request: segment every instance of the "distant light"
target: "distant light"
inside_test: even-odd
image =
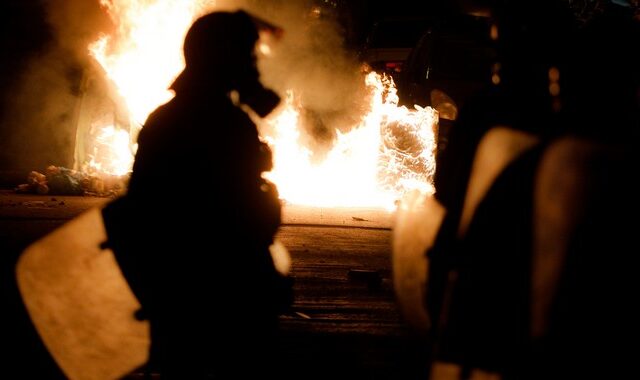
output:
[[[310,16],[313,18],[320,18],[322,14],[322,9],[318,6],[314,6],[316,7],[312,7],[310,11]]]
[[[559,81],[560,77],[560,73],[559,68],[551,66],[548,71],[549,85],[549,91],[550,95],[555,97],[559,96],[560,92],[560,86]]]
[[[490,38],[495,41],[496,40],[498,39],[498,27],[496,24],[492,24],[490,28]]]
[[[500,72],[501,66],[500,62],[495,62],[492,66],[492,73],[491,80],[494,85],[498,85],[500,83],[501,79],[499,74]]]
[[[272,51],[269,45],[265,43],[259,43],[258,45],[258,49],[261,54],[265,56],[270,56],[272,52]]]
[[[553,82],[557,82],[559,80],[560,76],[560,72],[558,68],[556,67],[550,67],[548,73],[549,80]]]
[[[560,87],[559,78],[560,80],[560,71],[557,67],[551,66],[548,71],[549,84],[548,89],[549,93],[552,97],[552,104],[551,104],[553,111],[558,112],[562,109],[562,103],[560,97],[559,98],[561,88]]]
[[[398,72],[402,71],[403,63],[401,62],[386,62],[385,65],[385,69],[390,70],[392,70]]]

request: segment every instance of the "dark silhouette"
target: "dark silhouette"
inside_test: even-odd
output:
[[[279,102],[280,97],[260,84],[253,48],[259,37],[257,26],[266,27],[244,11],[211,13],[197,20],[186,35],[184,46],[186,68],[173,84],[176,96],[149,116],[138,138],[139,144],[127,195],[105,207],[104,214],[108,242],[142,307],[136,317],[150,320],[152,332],[150,370],[160,370],[164,378],[198,378],[212,375],[225,377],[244,378],[251,373],[267,373],[275,349],[278,315],[290,305],[292,298],[290,279],[281,275],[275,270],[269,249],[280,223],[281,207],[275,186],[260,176],[272,167],[269,148],[260,141],[255,125],[238,103],[247,105],[260,116],[266,116]]]
[[[539,378],[632,378],[636,371],[632,354],[620,344],[620,338],[636,336],[638,313],[633,305],[638,284],[633,265],[629,265],[630,253],[637,240],[636,224],[628,220],[640,212],[634,176],[639,161],[637,144],[640,130],[640,59],[637,54],[640,37],[640,22],[637,1],[600,1],[598,11],[585,20],[572,46],[570,66],[565,76],[563,118],[569,138],[554,144],[545,155],[539,175],[554,186],[540,204],[554,212],[569,209],[565,213],[563,249],[550,260],[543,251],[535,252],[534,261],[543,272],[539,279],[550,278],[549,273],[557,273],[553,282],[533,295],[532,305],[540,317],[535,332],[536,363],[540,364]]]
[[[504,379],[628,378],[636,371],[630,354],[619,342],[620,337],[631,335],[638,317],[632,306],[637,282],[628,263],[629,247],[634,246],[634,226],[626,221],[639,210],[631,179],[638,162],[636,146],[640,116],[640,67],[635,48],[626,41],[639,41],[640,25],[631,6],[602,1],[602,11],[581,27],[565,2],[551,0],[540,2],[498,1],[492,10],[498,29],[496,42],[500,66],[493,68],[500,80],[464,104],[436,175],[436,195],[448,212],[430,256],[428,305],[431,316],[439,322],[434,331],[434,369],[443,369],[442,363],[454,363],[462,378],[474,378],[487,372]],[[483,142],[498,127],[534,136],[537,141],[515,157],[491,181],[469,219],[464,219],[474,174],[481,165]],[[493,145],[498,152],[505,146]]]
[[[505,378],[526,378],[529,372],[529,308],[532,213],[531,201],[536,167],[546,139],[559,133],[557,97],[550,89],[552,72],[564,70],[566,59],[565,50],[574,30],[569,12],[557,0],[534,2],[508,1],[476,2],[480,5],[490,5],[496,61],[486,78],[487,85],[467,100],[450,132],[447,149],[442,153],[435,179],[436,197],[448,211],[433,248],[430,252],[429,284],[427,304],[431,316],[438,323],[433,332],[434,346],[434,373],[439,370],[438,363],[455,363],[462,372],[461,378],[473,377],[478,372],[494,373]],[[481,181],[473,180],[482,176],[487,182],[485,192],[479,191]],[[501,129],[504,137],[499,141],[494,138]],[[495,162],[502,159],[505,165],[495,168]],[[481,194],[477,199],[469,194]]]

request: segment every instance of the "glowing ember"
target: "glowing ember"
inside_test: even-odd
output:
[[[312,160],[312,153],[300,143],[299,115],[302,110],[297,104],[295,93],[289,92],[286,100],[276,112],[265,121],[273,133],[262,137],[271,145],[274,155],[274,169],[267,176],[277,184],[281,196],[290,203],[320,206],[368,206],[392,208],[395,202],[407,191],[417,189],[433,193],[432,179],[435,168],[434,127],[437,123],[437,113],[430,108],[409,109],[397,106],[398,101],[392,81],[375,73],[371,73],[364,78],[370,94],[369,108],[358,125],[349,126],[350,133],[338,133],[335,143],[321,163]],[[184,67],[181,50],[186,31],[196,16],[213,9],[214,1],[200,0],[191,1],[179,0],[152,1],[144,0],[101,0],[102,4],[112,17],[118,28],[115,35],[103,37],[90,46],[91,53],[102,66],[126,102],[135,125],[141,125],[150,112],[174,95],[166,89]],[[131,170],[134,149],[126,130],[108,127],[95,137],[95,151],[87,165],[95,170],[111,174],[122,174]],[[270,53],[267,46],[259,45],[262,55]]]

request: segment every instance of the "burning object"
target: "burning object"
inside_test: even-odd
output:
[[[289,203],[325,207],[383,207],[392,210],[403,194],[416,188],[429,193],[434,191],[432,180],[435,169],[435,145],[434,132],[437,128],[438,112],[428,107],[411,109],[400,107],[392,79],[373,72],[363,73],[356,70],[366,92],[340,126],[333,125],[326,135],[331,136],[331,147],[323,146],[322,160],[318,160],[317,148],[319,144],[316,138],[310,139],[302,125],[307,110],[294,90],[287,90],[286,103],[259,126],[262,137],[273,151],[274,168],[266,177],[277,185],[281,198]],[[96,118],[84,120],[83,130],[95,129],[100,132],[83,134],[83,154],[76,157],[76,168],[95,174],[121,175],[130,172],[136,148],[134,142],[140,126],[152,110],[173,96],[167,89],[184,66],[181,51],[181,41],[187,29],[198,13],[216,5],[211,2],[201,8],[188,1],[159,1],[139,7],[125,1],[113,1],[102,4],[118,28],[112,35],[104,36],[89,47],[90,54],[101,67],[101,74],[112,83],[109,95],[119,110],[108,111],[102,115],[114,115],[98,122]],[[277,59],[279,51],[269,49],[268,60]]]
[[[432,178],[435,171],[435,131],[438,120],[438,113],[430,107],[410,109],[399,106],[393,82],[390,78],[371,72],[364,78],[369,93],[368,108],[360,120],[346,134],[338,131],[332,149],[327,152],[322,162],[313,159],[312,151],[300,143],[301,138],[300,123],[301,107],[294,93],[290,92],[283,107],[267,120],[269,132],[264,139],[271,145],[274,156],[274,168],[267,177],[277,184],[281,196],[290,203],[328,207],[381,207],[392,209],[403,194],[414,189],[433,194]]]

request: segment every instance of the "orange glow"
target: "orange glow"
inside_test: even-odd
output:
[[[137,149],[137,144],[132,143],[129,133],[112,125],[108,125],[100,128],[95,128],[91,131],[93,135],[93,140],[89,152],[89,161],[82,170],[88,173],[101,173],[119,176],[126,175],[130,170],[133,164],[135,150]]]
[[[91,54],[105,70],[108,76],[115,84],[121,96],[125,99],[133,120],[141,125],[150,112],[173,97],[173,93],[167,88],[185,66],[182,51],[182,44],[188,28],[196,17],[216,4],[213,0],[206,1],[165,0],[159,1],[137,0],[101,0],[101,4],[109,14],[117,28],[114,35],[104,36],[89,47]]]
[[[384,207],[392,210],[394,203],[408,190],[419,189],[428,193],[433,193],[432,179],[435,168],[435,148],[434,129],[438,119],[436,111],[427,107],[410,110],[400,106],[392,80],[375,73],[363,77],[369,92],[370,104],[358,125],[346,126],[349,133],[338,133],[332,149],[321,163],[312,162],[309,149],[300,144],[301,129],[298,122],[301,109],[293,92],[289,91],[286,100],[265,122],[273,133],[262,136],[274,152],[274,169],[266,176],[276,184],[283,199],[291,203],[319,206]],[[215,1],[160,0],[151,2],[143,0],[102,0],[103,5],[119,28],[114,35],[104,36],[89,47],[92,55],[101,65],[125,101],[135,125],[140,126],[155,108],[174,96],[167,88],[183,68],[182,43],[188,27],[200,14],[213,10]],[[96,154],[88,165],[98,171],[124,173],[131,171],[132,159],[114,159],[118,154],[110,156],[103,154],[100,159]],[[260,54],[264,56],[271,54],[268,45],[259,44]],[[113,142],[113,149],[119,152],[121,143]],[[134,153],[135,149],[131,144],[129,151]],[[137,136],[137,129],[129,132]],[[105,164],[101,159],[112,160]],[[118,141],[127,140],[119,136]]]
[[[375,73],[370,73],[365,79],[372,96],[369,113],[347,134],[338,134],[337,141],[322,163],[312,163],[310,151],[299,144],[300,133],[298,127],[299,112],[294,103],[295,95],[290,92],[282,109],[266,121],[275,129],[274,136],[265,136],[266,141],[271,145],[274,155],[274,169],[266,176],[276,183],[282,197],[291,203],[320,206],[384,207],[391,210],[396,202],[407,190],[418,189],[428,193],[433,193],[432,178],[435,168],[434,150],[435,146],[433,129],[437,119],[437,113],[431,108],[410,110],[405,107],[398,107],[393,84],[390,80]]]

